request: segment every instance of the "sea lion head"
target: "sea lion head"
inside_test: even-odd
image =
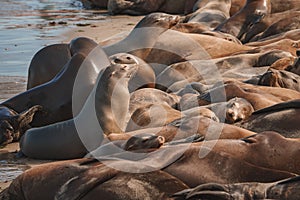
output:
[[[15,111],[11,109],[4,106],[0,106],[0,145],[5,145],[14,141],[16,141],[24,134],[26,130],[30,128],[29,124],[33,119],[34,114],[39,110],[41,109],[41,106],[34,106],[27,110],[19,114]]]
[[[253,106],[245,99],[236,97],[228,101],[228,103],[226,107],[226,123],[230,123],[230,124],[247,119],[254,111]]]
[[[158,148],[164,144],[165,143],[165,139],[163,136],[159,136],[152,134],[140,134],[142,135],[131,136],[133,137],[129,138],[124,147],[124,150],[128,151],[132,151],[144,149],[154,149]]]

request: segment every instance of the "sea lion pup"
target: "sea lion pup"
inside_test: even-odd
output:
[[[296,74],[283,70],[277,70],[270,68],[266,73],[261,76],[258,82],[258,85],[261,85],[275,87],[279,87],[292,89],[300,92],[300,76]]]
[[[214,199],[221,199],[225,200],[240,199],[282,199],[297,200],[300,195],[300,176],[299,176],[279,181],[270,183],[260,183],[256,182],[227,184],[223,184],[209,183],[203,184],[191,189],[186,189],[173,195],[174,200],[179,200],[200,199],[204,198],[213,200]]]
[[[9,143],[16,141],[18,141],[23,134],[24,134],[26,130],[30,128],[30,124],[33,119],[34,116],[37,111],[42,109],[41,106],[34,106],[23,112],[19,114],[13,110],[3,106],[0,106],[0,115],[1,113],[0,121],[1,119],[0,128],[0,146],[3,146]]]
[[[189,18],[188,22],[199,23],[205,25],[208,29],[212,30],[216,28],[217,26],[230,17],[229,13],[231,5],[231,1],[229,0],[216,0],[212,1],[202,0],[203,1],[198,1],[194,6],[194,10],[195,10],[189,17]]]
[[[21,153],[29,157],[41,159],[68,159],[81,157],[87,153],[87,150],[92,150],[98,147],[101,143],[103,139],[103,134],[108,134],[112,132],[117,133],[124,132],[126,120],[128,113],[129,101],[130,95],[128,89],[128,82],[138,69],[137,64],[110,64],[98,77],[97,82],[82,109],[78,115],[72,119],[39,128],[31,129],[24,135],[20,142]]]
[[[27,90],[47,82],[54,78],[65,66],[70,60],[76,53],[80,53],[86,56],[96,47],[97,47],[97,43],[90,39],[82,37],[74,39],[68,44],[56,44],[47,46],[38,51],[34,56],[31,61],[28,71]]]
[[[134,114],[132,113],[139,108],[149,104],[167,104],[171,107],[173,108],[177,108],[177,104],[179,103],[180,99],[180,97],[175,94],[169,93],[153,88],[143,88],[131,93],[130,100],[129,110],[130,114]]]
[[[214,97],[213,101],[215,102],[224,101],[224,98],[228,100],[235,97],[243,98],[250,102],[253,107],[255,111],[264,108],[268,107],[281,102],[292,100],[300,98],[300,92],[289,89],[275,87],[261,86],[244,83],[234,80],[229,81],[225,81],[225,84],[220,86],[215,87],[207,91],[203,94],[198,96],[198,105],[205,105],[210,104],[208,103],[212,101],[210,96]]]
[[[248,32],[252,25],[259,22],[266,14],[270,13],[270,0],[247,0],[246,5],[237,13],[219,25],[215,30],[227,33],[229,33],[233,35],[239,39],[243,39],[242,38],[246,32]]]
[[[286,137],[291,138],[299,138],[300,136],[299,116],[300,110],[300,101],[298,100],[291,101],[280,103],[254,112],[250,118],[242,122],[234,124],[240,127],[257,132],[269,130],[276,131]]]

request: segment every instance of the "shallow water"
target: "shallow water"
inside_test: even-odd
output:
[[[71,27],[86,25],[92,21],[105,20],[106,16],[106,12],[97,10],[83,10],[79,1],[71,0],[1,0],[0,3],[0,75],[19,76],[27,76],[28,67],[31,59],[36,52],[44,46],[55,43],[61,42],[62,38],[58,37],[61,33]]]

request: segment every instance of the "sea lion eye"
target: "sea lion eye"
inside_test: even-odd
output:
[[[128,60],[132,60],[131,59],[129,56],[125,58]]]

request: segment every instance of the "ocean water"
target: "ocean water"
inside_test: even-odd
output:
[[[47,45],[60,42],[63,40],[59,36],[62,32],[81,23],[86,23],[92,21],[101,20],[105,19],[105,13],[100,11],[83,9],[80,2],[75,0],[1,0],[0,3],[0,76],[27,76],[28,67],[33,56],[37,51]]]

